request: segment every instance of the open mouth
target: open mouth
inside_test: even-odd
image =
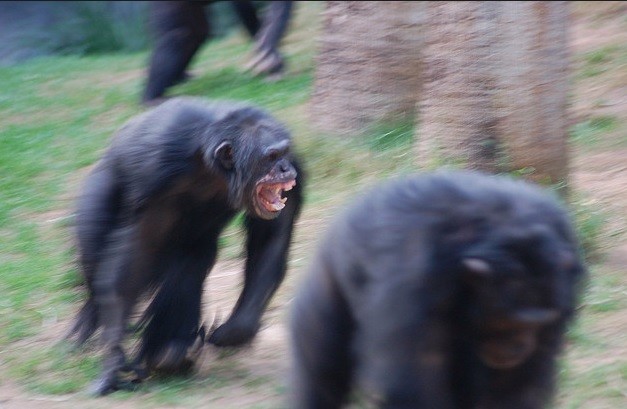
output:
[[[480,355],[483,362],[488,366],[495,369],[508,369],[513,368],[519,365],[526,360],[529,354],[514,354],[484,353]]]
[[[256,188],[256,194],[259,202],[263,207],[266,210],[270,212],[277,212],[283,209],[288,198],[282,198],[282,192],[291,190],[297,183],[294,179],[287,182],[275,183],[260,183]]]
[[[495,369],[506,369],[515,367],[527,360],[527,359],[535,349],[536,342],[533,340],[513,340],[501,339],[497,341],[488,342],[481,346],[479,350],[479,354],[482,360],[486,365]]]

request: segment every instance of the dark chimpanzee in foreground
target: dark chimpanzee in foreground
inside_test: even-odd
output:
[[[186,69],[195,54],[210,34],[210,28],[204,8],[213,1],[151,1],[150,6],[150,23],[155,36],[155,46],[149,63],[148,76],[141,102],[152,103],[159,100],[168,88],[187,79]],[[250,36],[255,38],[255,55],[246,66],[256,74],[276,75],[284,69],[283,59],[278,50],[280,40],[287,27],[293,5],[293,1],[271,1],[262,20],[258,18],[256,9],[251,1],[232,1],[231,3]]]
[[[105,394],[118,388],[121,372],[129,370],[121,345],[131,312],[141,295],[154,296],[142,319],[143,335],[138,356],[131,369],[174,371],[191,367],[191,358],[204,334],[200,326],[203,283],[216,258],[218,236],[227,223],[241,210],[246,211],[247,247],[244,287],[230,318],[210,335],[208,342],[221,346],[237,346],[251,340],[258,330],[262,313],[284,276],[293,226],[301,205],[303,178],[293,154],[290,135],[285,128],[268,114],[255,107],[230,103],[208,103],[192,98],[176,98],[127,122],[119,131],[108,150],[88,177],[78,203],[77,218],[78,247],[82,271],[90,294],[70,333],[81,344],[102,326],[106,353],[102,375],[94,388],[96,393]]]
[[[438,173],[407,178],[374,189],[336,221],[323,243],[311,271],[295,301],[291,325],[294,359],[294,409],[338,408],[347,402],[351,390],[358,389],[380,408],[449,409],[544,409],[554,390],[556,358],[562,346],[565,327],[574,314],[579,278],[585,273],[566,212],[542,190],[529,184],[501,177],[459,171]]]

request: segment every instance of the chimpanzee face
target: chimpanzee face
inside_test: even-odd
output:
[[[230,194],[236,207],[242,207],[250,213],[260,218],[268,220],[277,217],[285,206],[287,198],[283,197],[283,192],[291,190],[296,184],[297,173],[290,159],[290,152],[291,144],[287,132],[281,129],[260,125],[236,142],[225,141],[219,145],[215,151],[214,156],[219,162],[222,168],[231,174],[232,185]]]
[[[523,363],[533,354],[537,347],[539,334],[543,328],[552,325],[565,316],[572,307],[572,296],[574,281],[573,270],[577,267],[575,253],[565,247],[559,248],[560,241],[542,228],[528,234],[494,238],[473,255],[463,260],[464,267],[467,271],[474,302],[477,312],[473,324],[478,346],[478,355],[487,366],[498,369],[513,368]]]
[[[286,198],[282,197],[283,192],[291,190],[294,185],[295,187],[297,173],[289,159],[289,140],[284,140],[267,147],[261,152],[261,169],[269,169],[263,176],[256,181],[255,186],[252,192],[252,206],[256,215],[264,219],[271,219],[277,216],[285,206]]]

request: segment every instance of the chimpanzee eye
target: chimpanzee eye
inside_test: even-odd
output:
[[[277,162],[287,155],[288,151],[289,150],[285,149],[283,150],[272,150],[265,155],[266,158],[268,162],[273,163],[273,164]]]
[[[272,152],[267,155],[267,157],[268,161],[273,162],[277,162],[280,157],[280,153],[278,152]]]
[[[285,155],[286,155],[289,150],[289,140],[281,140],[281,141],[274,143],[263,150],[263,157],[269,162],[274,163],[281,159]]]

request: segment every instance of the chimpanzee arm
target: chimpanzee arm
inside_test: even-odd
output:
[[[306,283],[295,299],[290,322],[291,331],[293,372],[290,377],[292,385],[291,407],[303,409],[336,409],[345,404],[350,392],[354,367],[351,344],[355,330],[354,322],[345,299],[331,273],[331,266],[323,256],[314,261]]]
[[[353,307],[357,310],[359,322],[367,319],[368,323],[358,324],[363,330],[363,346],[358,349],[364,363],[360,370],[364,390],[368,390],[380,408],[408,409],[413,408],[436,409],[452,409],[454,405],[449,383],[450,351],[451,343],[449,325],[437,307],[426,302],[416,307],[415,299],[429,300],[429,290],[415,285],[415,279],[398,279],[399,275],[412,276],[396,272],[383,275],[396,278],[386,283],[377,283],[378,288],[372,288],[369,292],[377,295],[368,299],[363,299],[359,306]]]
[[[269,301],[285,276],[287,264],[288,251],[291,240],[293,225],[300,211],[304,179],[302,172],[294,161],[294,165],[299,174],[296,186],[286,193],[287,200],[286,205],[277,218],[272,220],[264,220],[248,216],[246,217],[247,239],[247,257],[245,269],[244,288],[228,321],[216,329],[208,341],[218,346],[236,346],[250,341],[258,331],[262,314]]]

